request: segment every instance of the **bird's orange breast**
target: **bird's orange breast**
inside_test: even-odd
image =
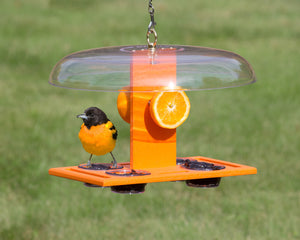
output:
[[[83,124],[82,123],[81,128],[78,135],[84,149],[89,153],[95,155],[103,155],[110,152],[114,149],[116,142],[117,141],[113,138],[113,134],[117,131],[114,129],[112,130],[111,128],[113,125],[110,121],[105,124],[101,124],[96,126],[91,126],[90,130]]]

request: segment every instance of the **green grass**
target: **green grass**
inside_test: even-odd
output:
[[[300,166],[299,162],[300,150],[300,83],[299,78],[300,46],[300,5],[298,0],[248,1],[227,0],[213,1],[173,1],[169,0],[153,1],[160,43],[206,46],[233,51],[243,56],[252,64],[258,79],[258,83],[240,88],[188,93],[192,103],[191,114],[186,123],[178,129],[178,156],[201,155],[251,165],[258,168],[258,175],[224,178],[217,189],[195,189],[186,187],[183,183],[166,183],[148,184],[145,194],[130,196],[111,193],[109,189],[90,189],[77,182],[49,176],[48,169],[52,167],[74,165],[85,161],[88,156],[83,150],[77,137],[80,123],[74,116],[89,106],[96,105],[102,108],[114,122],[120,132],[115,154],[120,161],[127,161],[129,156],[129,127],[120,117],[115,106],[117,94],[88,92],[55,88],[48,84],[48,77],[54,64],[64,56],[72,52],[89,48],[120,45],[145,44],[145,34],[149,19],[147,11],[147,1],[112,1],[2,0],[0,4],[0,107],[1,113],[0,156],[0,239],[186,239],[245,239],[249,240],[270,239],[300,239],[300,210]],[[108,161],[110,156],[104,156],[101,160]]]

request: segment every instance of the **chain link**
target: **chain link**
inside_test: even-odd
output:
[[[149,0],[148,11],[150,15],[150,22],[148,26],[147,37],[148,48],[150,49],[154,49],[156,47],[157,41],[157,34],[155,30],[155,27],[156,23],[154,19],[154,8],[152,4],[152,0]],[[154,36],[154,42],[151,42],[150,39],[150,34],[153,34]]]
[[[152,4],[152,0],[149,0],[148,13],[149,11],[150,17],[150,22],[148,27],[148,31],[153,28],[154,30],[156,23],[154,20],[154,8]]]

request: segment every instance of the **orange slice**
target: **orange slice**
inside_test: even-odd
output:
[[[128,92],[120,92],[117,99],[117,105],[118,111],[123,120],[127,122],[128,123],[130,123],[130,93]]]
[[[189,114],[190,108],[190,102],[187,96],[184,91],[174,91],[170,92],[160,92],[153,96],[150,103],[150,110],[151,116],[155,123],[161,127],[164,128],[172,129],[176,128],[182,124],[187,118]]]

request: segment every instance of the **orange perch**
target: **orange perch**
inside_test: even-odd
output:
[[[202,171],[192,170],[186,169],[178,165],[173,166],[169,167],[162,167],[145,169],[150,172],[150,175],[140,176],[132,176],[128,177],[124,176],[113,176],[108,174],[104,171],[90,170],[83,169],[76,166],[67,167],[53,168],[49,170],[49,174],[52,175],[66,178],[83,182],[97,185],[105,187],[121,185],[125,185],[147,183],[174,181],[198,179],[216,178],[223,177],[244,175],[255,174],[257,173],[257,169],[253,167],[219,160],[198,156],[196,157],[189,157],[189,159],[194,159],[199,161],[203,161],[217,165],[221,165],[225,166],[225,169],[212,171]],[[130,169],[130,163],[120,163],[120,165],[124,165],[124,169]]]

